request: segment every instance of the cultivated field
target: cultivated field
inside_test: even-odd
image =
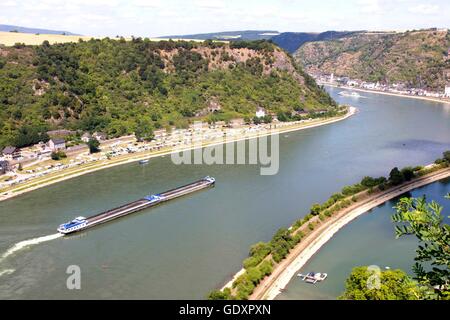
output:
[[[7,46],[12,46],[17,43],[24,43],[27,45],[40,45],[43,41],[47,40],[51,44],[58,43],[77,42],[80,38],[86,41],[90,40],[92,38],[100,38],[102,37],[80,36],[68,35],[46,34],[17,33],[15,32],[0,32],[0,44]],[[168,40],[170,39],[152,38],[151,37],[150,41],[157,41]],[[201,42],[203,40],[180,39],[179,38],[173,40],[181,40]],[[131,38],[124,38],[127,40],[131,40]]]
[[[35,34],[27,33],[5,32],[0,32],[0,44],[7,46],[11,46],[17,43],[24,43],[27,45],[40,45],[43,41],[48,40],[51,44],[55,43],[76,42],[81,38],[84,40],[88,40],[93,37],[83,36],[62,35],[52,34]]]

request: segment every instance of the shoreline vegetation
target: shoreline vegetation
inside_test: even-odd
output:
[[[298,270],[328,241],[343,227],[364,213],[404,193],[425,185],[450,177],[450,151],[446,151],[442,159],[437,159],[434,164],[425,167],[419,166],[414,168],[408,167],[402,169],[394,168],[390,173],[388,178],[382,177],[378,178],[364,177],[361,182],[351,186],[344,187],[339,193],[334,193],[324,204],[314,204],[306,216],[296,221],[290,228],[280,228],[269,242],[259,242],[251,247],[248,258],[244,260],[242,269],[222,289],[209,292],[208,299],[214,300],[228,300],[232,299],[245,300],[272,300],[284,289]]]
[[[350,90],[369,93],[379,94],[400,97],[409,98],[434,102],[448,104],[450,104],[450,99],[440,99],[438,98],[421,96],[411,95],[402,94],[390,92],[375,90],[365,89],[347,86],[341,86],[327,82],[318,82],[319,85],[323,85],[341,89]]]
[[[73,178],[100,170],[105,169],[146,159],[163,156],[182,151],[194,150],[194,145],[181,150],[174,150],[170,147],[162,149],[158,151],[142,152],[139,154],[130,154],[108,160],[104,160],[93,163],[85,164],[73,169],[62,170],[44,177],[34,179],[13,187],[0,190],[0,202],[40,188],[44,187]],[[310,122],[290,125],[277,129],[243,137],[238,137],[225,141],[222,139],[213,139],[202,143],[202,148],[227,143],[253,139],[270,135],[302,130],[330,124],[344,120],[356,114],[358,110],[354,107],[348,107],[346,114],[328,118],[314,120]]]

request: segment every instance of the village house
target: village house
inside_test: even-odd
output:
[[[450,85],[447,85],[445,88],[445,92],[444,96],[447,98],[450,98]]]
[[[4,160],[0,160],[0,175],[2,175],[9,171],[10,169],[9,162]]]
[[[81,137],[81,140],[86,143],[90,142],[89,141],[92,137],[92,135],[88,132],[84,133]]]
[[[105,141],[107,139],[107,135],[105,133],[101,132],[96,132],[91,136],[94,138],[99,141]]]
[[[52,138],[54,139],[49,140],[48,144],[51,150],[54,151],[58,151],[66,149],[65,139],[56,138]]]
[[[260,107],[258,107],[256,111],[256,117],[258,118],[262,118],[266,116],[266,112],[264,108]]]
[[[17,148],[12,146],[8,146],[4,148],[2,152],[3,157],[7,160],[15,160],[21,157],[20,149]]]

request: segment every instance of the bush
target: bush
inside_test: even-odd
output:
[[[292,239],[292,246],[294,246],[301,242],[302,237],[303,239],[303,234],[300,232],[299,232],[293,236]]]
[[[259,258],[251,257],[247,257],[243,262],[243,266],[245,269],[249,269],[249,268],[257,266],[259,264],[261,260],[257,259]]]
[[[99,145],[100,147],[100,142],[96,139],[95,138],[91,138],[88,142],[87,144],[89,148],[89,150],[91,154],[100,152]]]
[[[360,184],[354,184],[356,185],[348,186],[344,187],[342,190],[342,194],[346,196],[350,196],[356,194],[365,190],[367,188]]]
[[[255,268],[255,267],[247,270],[247,277],[250,282],[252,282],[255,286],[259,284],[259,283],[263,277],[263,276],[259,268]]]
[[[208,295],[207,299],[210,300],[230,300],[232,299],[231,290],[228,288],[227,288],[222,291],[221,290],[217,290],[211,291]]]
[[[292,227],[293,227],[293,230],[296,230],[302,226],[304,222],[303,219],[300,219],[298,220],[294,223]]]
[[[260,265],[259,269],[260,273],[263,277],[268,276],[272,273],[273,269],[273,263],[270,261],[266,260]]]
[[[262,242],[261,242],[252,246],[249,253],[250,257],[244,260],[243,265],[245,269],[246,269],[257,266],[271,251],[270,245],[266,243]]]
[[[60,160],[64,158],[67,158],[67,155],[62,151],[53,151],[51,154],[51,159],[56,161]]]
[[[401,174],[403,175],[405,181],[409,181],[413,179],[415,176],[414,169],[411,167],[406,167],[401,170]]]
[[[450,163],[450,149],[449,151],[445,151],[443,154],[444,159],[448,162]]]
[[[275,234],[270,243],[271,247],[272,256],[275,262],[279,262],[284,259],[289,252],[293,245],[293,240],[290,231],[286,229],[282,228],[283,229],[279,229],[277,233]]]
[[[321,210],[321,205],[319,204],[315,204],[311,207],[310,211],[311,215],[316,216],[320,214]]]
[[[363,178],[360,184],[363,186],[367,188],[372,188],[379,185],[379,184],[387,182],[385,177],[376,178],[368,177],[368,176]]]
[[[233,283],[233,287],[236,288],[236,298],[242,300],[247,300],[250,294],[251,295],[252,294],[255,287],[253,283],[249,278],[247,271],[246,273],[242,275]]]

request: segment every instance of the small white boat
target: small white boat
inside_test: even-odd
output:
[[[149,160],[147,159],[143,160],[140,160],[139,163],[140,164],[142,165],[150,163],[149,162]]]
[[[360,98],[362,96],[360,95],[356,92],[341,91],[343,92],[339,92],[339,94],[340,96],[356,98]]]

